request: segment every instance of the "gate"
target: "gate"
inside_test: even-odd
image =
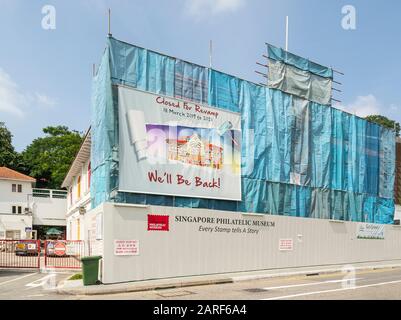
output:
[[[59,240],[56,241],[52,240],[46,240],[44,243],[44,248],[45,252],[44,257],[44,262],[45,268],[68,269],[81,269],[81,259],[85,253],[85,241]]]
[[[40,269],[40,259],[41,251],[40,240],[0,240],[0,268],[31,268]]]

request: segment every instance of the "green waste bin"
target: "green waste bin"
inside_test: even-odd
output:
[[[84,286],[93,285],[95,285],[99,283],[98,277],[99,269],[99,262],[102,257],[100,256],[93,256],[89,257],[85,257],[81,258],[83,275],[83,282]]]

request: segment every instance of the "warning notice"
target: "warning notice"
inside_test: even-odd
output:
[[[280,239],[279,242],[279,250],[282,251],[292,251],[293,249],[293,239]]]
[[[139,240],[114,240],[114,255],[119,256],[134,256],[139,255]]]

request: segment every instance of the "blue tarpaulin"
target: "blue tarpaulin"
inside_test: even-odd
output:
[[[319,76],[333,79],[333,70],[331,69],[299,56],[291,53],[287,51],[269,44],[267,44],[268,53],[268,57],[274,60],[284,62],[284,63],[295,67],[302,70],[310,72]]]
[[[106,201],[247,212],[251,212],[309,218],[332,219],[381,223],[392,223],[394,208],[393,193],[395,162],[395,132],[339,110],[300,98],[278,90],[265,87],[210,69],[109,38],[107,48],[93,86],[92,109],[92,161],[93,173],[91,181],[93,208]],[[139,194],[118,192],[118,157],[119,153],[118,96],[112,86],[120,84],[159,94],[186,99],[224,109],[241,113],[242,133],[242,198],[241,202]],[[332,77],[332,70],[289,55],[282,57],[282,52],[274,51],[278,58],[321,76]]]

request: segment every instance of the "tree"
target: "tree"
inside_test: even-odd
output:
[[[384,116],[378,115],[371,115],[365,118],[365,119],[391,129],[395,129],[396,133],[396,136],[399,137],[401,128],[399,123],[393,120],[391,120]]]
[[[4,166],[8,167],[12,169],[18,169],[20,162],[20,158],[18,154],[15,150],[12,144],[12,135],[6,126],[4,122],[0,122],[0,166]]]
[[[43,129],[45,136],[34,140],[22,153],[23,162],[27,164],[27,170],[31,176],[37,179],[37,186],[53,189],[59,189],[81,145],[83,138],[77,131],[71,131],[65,126],[58,126],[54,127],[50,126]]]

